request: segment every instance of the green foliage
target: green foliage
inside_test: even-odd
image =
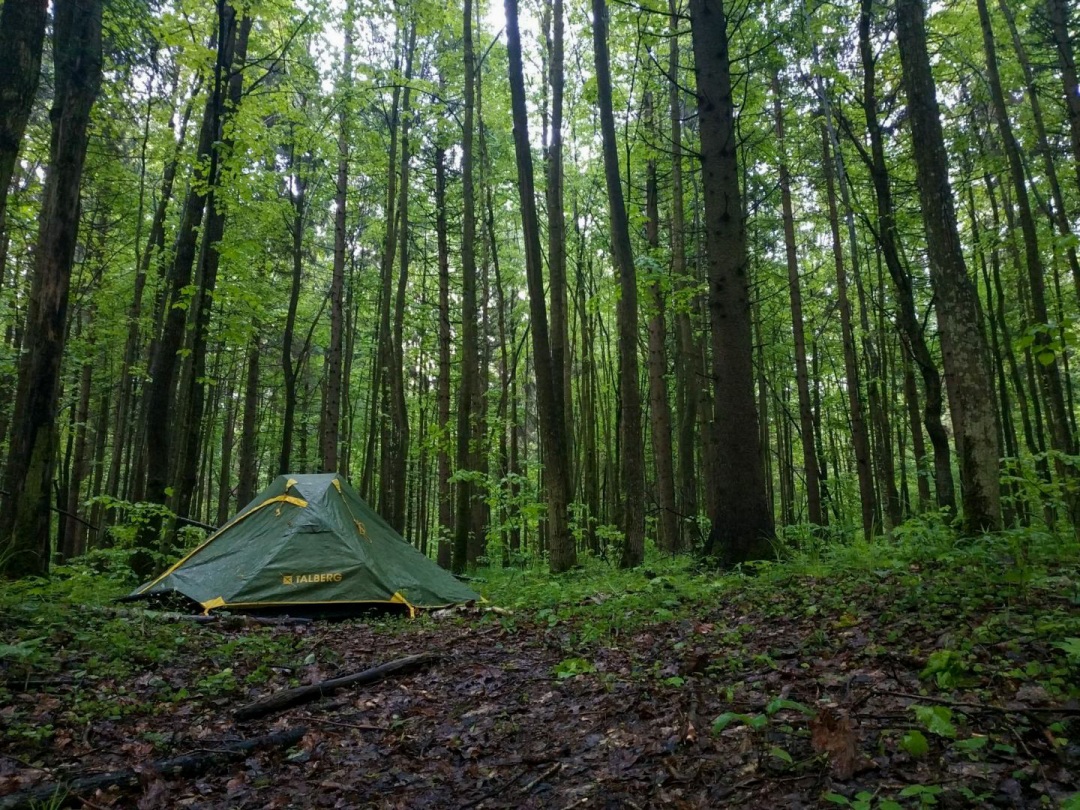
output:
[[[952,721],[952,710],[945,706],[937,705],[933,706],[913,705],[909,707],[914,713],[917,721],[928,729],[930,733],[951,739],[955,738],[957,734],[956,728]]]
[[[568,658],[557,664],[554,669],[554,673],[557,679],[563,680],[585,674],[589,674],[596,671],[595,666],[591,661],[583,658]]]

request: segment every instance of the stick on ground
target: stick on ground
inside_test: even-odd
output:
[[[253,750],[268,747],[289,747],[300,741],[308,729],[301,726],[282,732],[224,744],[212,751],[204,751],[155,762],[147,769],[167,777],[194,776],[202,773],[217,765],[242,759]],[[126,770],[75,778],[69,781],[45,785],[0,797],[0,810],[17,810],[45,805],[52,807],[59,807],[79,800],[80,795],[91,794],[97,790],[115,786],[130,788],[138,785],[142,774],[134,770]]]
[[[237,720],[249,720],[258,718],[324,697],[345,686],[369,684],[377,682],[391,676],[407,674],[422,668],[438,660],[439,656],[433,653],[422,653],[395,660],[361,672],[323,681],[318,683],[281,691],[240,707],[233,713]]]

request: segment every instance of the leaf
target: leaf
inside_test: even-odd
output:
[[[852,720],[848,714],[837,709],[827,707],[810,720],[811,744],[816,753],[828,753],[831,769],[837,778],[843,780],[849,779],[854,774],[857,756],[856,751],[856,735]]]
[[[793,759],[790,753],[783,749],[777,746],[773,746],[770,750],[770,755],[779,759],[780,759],[789,764],[793,764]]]
[[[850,806],[851,803],[849,799],[840,794],[833,792],[829,792],[824,795],[824,800],[835,804],[846,806]]]
[[[1035,356],[1038,362],[1044,366],[1049,366],[1053,364],[1056,356],[1054,352],[1049,350],[1047,351],[1042,351]]]
[[[981,736],[975,736],[967,739],[956,741],[953,747],[959,750],[966,751],[976,751],[985,747],[988,743],[988,738]]]
[[[946,706],[929,706],[913,705],[909,707],[915,714],[918,722],[925,726],[930,733],[951,739],[955,739],[957,733],[956,728],[952,721],[952,711]]]
[[[920,758],[926,755],[929,751],[928,741],[921,731],[913,730],[906,733],[901,740],[900,745],[908,754],[915,758]]]
[[[765,712],[770,716],[781,710],[786,709],[797,711],[807,716],[814,716],[814,711],[805,705],[796,701],[782,698],[775,698],[766,705]]]

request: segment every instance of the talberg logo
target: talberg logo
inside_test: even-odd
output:
[[[343,574],[338,571],[333,573],[316,573],[293,575],[283,575],[282,580],[282,585],[287,585],[330,582],[341,582],[343,578]]]

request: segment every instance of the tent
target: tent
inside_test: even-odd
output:
[[[405,541],[337,474],[280,476],[215,534],[155,579],[135,590],[128,600],[178,593],[199,603],[207,612],[218,608],[246,610],[290,610],[302,613],[324,613],[376,604],[397,604],[413,613],[418,608],[434,608],[473,601],[482,598]]]

